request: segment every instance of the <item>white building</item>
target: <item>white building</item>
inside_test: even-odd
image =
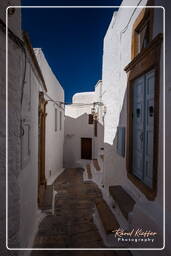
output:
[[[20,152],[19,150],[20,140],[19,136],[15,136],[20,134],[21,96],[21,86],[20,71],[18,68],[18,64],[22,55],[22,50],[19,46],[14,40],[14,36],[13,38],[11,32],[9,35],[9,44],[10,62],[9,68],[12,67],[8,77],[8,84],[9,90],[8,90],[10,106],[9,107],[9,131],[8,135],[9,147],[8,157],[9,179],[9,198],[9,206],[8,210],[9,212],[8,219],[9,227],[9,231],[8,235],[9,241],[8,245],[19,247],[19,239],[18,230],[19,232],[20,208],[19,195],[20,191],[19,188],[18,179],[20,172]],[[1,13],[0,11],[0,25],[1,23],[0,32],[0,48],[1,64],[0,83],[1,90],[0,99],[0,103],[1,109],[0,113],[1,117],[0,136],[0,173],[1,177],[0,194],[1,207],[0,216],[0,244],[1,254],[6,255],[10,253],[6,251],[5,244],[5,238],[6,230],[5,226],[6,210],[5,198],[6,178],[5,174],[6,168],[6,149],[5,144],[6,140],[6,122],[5,118],[6,108],[6,76],[5,78],[6,70],[5,66],[6,60],[6,44],[5,46],[6,39],[5,28],[6,30],[5,19],[5,9],[7,5],[7,1],[4,0],[0,2]],[[19,38],[21,38],[20,13],[21,12],[17,11],[9,18],[9,27],[14,34]],[[20,4],[20,1],[15,1],[16,4]]]
[[[8,59],[8,167],[8,209],[8,215],[7,246],[10,248],[27,248],[32,246],[37,219],[39,212],[38,210],[42,199],[43,200],[47,185],[51,184],[63,169],[63,149],[64,127],[64,108],[62,103],[64,102],[64,93],[62,88],[49,66],[41,50],[37,48],[36,52],[37,58],[26,33],[22,33],[21,28],[21,18],[19,9],[10,9],[9,18],[9,31],[8,40],[9,44]],[[5,1],[1,1],[0,6],[3,11],[0,15],[0,22],[1,26],[0,30],[1,38],[0,46],[1,62],[1,72],[0,77],[1,93],[0,98],[1,110],[1,133],[0,138],[2,147],[0,160],[1,168],[2,186],[0,186],[3,190],[1,194],[2,209],[0,219],[0,239],[3,244],[0,246],[2,255],[8,254],[5,249],[4,243],[5,243],[5,182],[5,63],[5,7],[9,4]],[[20,1],[16,0],[11,3],[20,6]]]
[[[44,92],[44,97],[46,108],[45,112],[46,116],[46,120],[45,149],[45,176],[47,184],[51,184],[54,180],[61,172],[63,169],[63,155],[64,133],[64,91],[62,87],[54,74],[51,69],[41,49],[35,49],[35,53],[47,87],[47,92]]]
[[[106,108],[106,113],[104,119],[104,172],[103,177],[104,191],[104,195],[113,212],[119,221],[120,227],[128,230],[141,228],[157,232],[157,239],[150,245],[139,243],[138,247],[154,247],[163,248],[163,143],[163,8],[154,9],[130,8],[121,8],[125,5],[138,6],[138,0],[130,1],[124,0],[118,11],[114,13],[113,17],[104,39],[102,101]],[[140,252],[132,251],[133,255],[153,255],[152,252]],[[142,6],[150,4],[145,1],[140,2]],[[159,255],[161,252],[154,252],[154,255]],[[134,243],[129,247],[137,247]]]
[[[39,94],[40,89],[43,90],[47,90],[45,82],[35,57],[34,52],[30,43],[28,37],[25,33],[23,37],[25,45],[25,50],[20,57],[20,76],[24,79],[19,83],[21,87],[18,93],[21,98],[20,103],[21,101],[20,118],[20,126],[21,132],[17,150],[20,155],[19,164],[19,174],[18,178],[19,190],[18,198],[20,207],[19,212],[19,217],[15,216],[15,211],[14,213],[9,210],[9,214],[14,214],[15,218],[19,218],[20,223],[19,228],[19,247],[22,248],[28,247],[30,242],[29,240],[34,230],[34,227],[36,222],[38,206],[38,164],[39,160],[38,155],[39,147],[38,143],[39,139],[38,118]],[[13,122],[13,118],[12,116],[10,122]],[[25,74],[25,77],[22,77],[22,74]],[[10,100],[9,105],[10,106],[12,102]],[[10,148],[13,145],[9,145]],[[9,172],[11,171],[9,166]],[[10,184],[9,189],[10,191]]]
[[[22,123],[23,135],[21,139],[21,163],[20,186],[20,202],[21,206],[20,213],[20,247],[25,248],[31,246],[37,219],[38,210],[39,206],[41,208],[44,202],[47,185],[51,185],[63,169],[63,150],[64,128],[64,110],[62,102],[64,102],[64,91],[49,66],[45,58],[41,49],[35,49],[36,57],[29,41],[29,37],[25,36],[25,43],[28,43],[29,48],[27,57],[26,76],[23,91],[22,116]],[[43,87],[34,75],[35,71],[34,68],[39,70],[39,77],[43,80]],[[31,55],[33,59],[33,64],[30,60]],[[32,65],[35,64],[32,71]]]
[[[103,107],[101,103],[101,92],[102,84],[100,80],[96,85],[94,92],[89,92],[77,93],[73,96],[73,100],[71,105],[66,105],[65,112],[65,129],[64,152],[64,167],[75,167],[84,166],[85,163],[89,163],[93,159],[97,159],[100,153],[100,150],[103,146],[103,126],[102,109]],[[93,120],[93,114],[96,119],[97,120]]]

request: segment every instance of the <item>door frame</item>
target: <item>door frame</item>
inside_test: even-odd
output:
[[[151,188],[151,180],[153,181],[154,172],[152,174],[152,179],[148,178],[150,177],[146,174],[146,162],[150,163],[149,162],[149,157],[147,157],[147,147],[149,146],[147,140],[147,132],[149,132],[149,128],[152,132],[152,147],[150,151],[151,152],[153,157],[152,159],[152,163],[154,163],[154,148],[155,144],[153,143],[154,137],[154,119],[155,107],[154,109],[155,103],[155,71],[156,70],[152,69],[151,70],[134,80],[132,87],[133,108],[132,110],[133,116],[132,125],[133,123],[132,136],[132,141],[133,149],[132,147],[133,155],[133,160],[132,158],[133,164],[132,173],[137,177],[145,184],[150,188]],[[147,92],[148,87],[148,82],[147,82],[150,77],[154,77],[154,82],[152,86],[154,85],[154,89],[152,97],[150,99],[153,103],[151,103],[153,107],[153,117],[152,121],[149,119],[149,108],[147,111],[147,103],[149,104],[150,103],[146,101],[149,99],[149,94]],[[137,106],[141,108],[140,111],[140,118],[136,118],[136,115],[135,106],[137,110]],[[142,165],[140,167],[140,172],[138,172],[138,167],[136,163],[137,158],[138,158],[138,162],[142,161]],[[138,96],[137,94],[137,86],[141,87],[141,91]],[[139,149],[137,149],[137,141],[141,144]],[[138,136],[138,130],[140,130],[141,134],[142,135]],[[150,120],[149,124],[146,120]],[[153,126],[150,126],[151,121]],[[152,169],[152,173],[153,172],[153,166]],[[140,153],[140,158],[139,160],[139,156]],[[137,152],[138,151],[138,156]]]
[[[46,156],[45,151],[46,133],[46,115],[47,117],[46,108],[47,102],[44,97],[44,93],[43,92],[39,92],[39,109],[38,128],[38,206],[41,207],[42,202],[44,198],[44,194],[46,189],[47,181],[46,182],[45,167],[45,158]]]
[[[159,128],[159,107],[160,101],[159,103],[160,93],[160,65],[161,45],[163,37],[162,34],[160,34],[154,38],[150,44],[148,48],[145,49],[138,55],[125,67],[125,71],[128,73],[127,96],[127,140],[126,159],[127,175],[131,182],[146,196],[148,200],[154,200],[157,194],[157,182],[158,162],[158,154],[159,134],[158,136]],[[157,157],[153,159],[153,184],[151,189],[140,180],[132,173],[132,149],[133,145],[132,142],[133,134],[132,136],[133,127],[132,112],[133,106],[132,91],[132,87],[135,79],[143,75],[154,68],[155,74],[155,87],[154,106],[155,110],[154,119],[154,156],[157,156]]]

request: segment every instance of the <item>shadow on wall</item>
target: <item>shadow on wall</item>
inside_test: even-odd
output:
[[[64,148],[64,167],[67,168],[81,167],[80,160],[87,160],[85,159],[81,159],[81,138],[88,138],[92,139],[92,151],[91,153],[92,157],[90,158],[97,158],[99,152],[101,147],[103,147],[103,143],[104,139],[103,136],[104,132],[103,125],[98,122],[97,123],[97,137],[94,136],[94,124],[89,124],[89,114],[85,113],[76,118],[68,117],[70,116],[65,116],[65,124],[64,122],[65,127]]]
[[[116,132],[114,132],[114,138],[112,144],[106,143],[104,140],[104,171],[105,169],[104,178],[104,185],[107,187],[111,185],[124,185],[126,178],[127,173],[126,170],[126,147],[127,121],[127,89],[126,89],[122,105],[121,110],[119,114],[118,123],[117,122]],[[123,133],[119,135],[119,130],[118,128],[124,129]],[[111,127],[110,128],[113,126],[110,122]]]

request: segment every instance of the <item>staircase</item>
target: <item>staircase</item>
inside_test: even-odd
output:
[[[103,160],[100,155],[98,158],[99,159],[94,159],[89,163],[91,164],[87,164],[84,168],[84,181],[91,180],[96,183],[99,187],[101,190],[102,186],[103,170]]]
[[[94,222],[96,225],[103,240],[104,244],[108,247],[117,247],[117,245],[115,242],[114,236],[112,232],[113,231],[119,228],[119,224],[115,216],[110,209],[106,202],[102,199],[102,200],[97,201],[95,207],[95,211],[93,216]]]
[[[115,233],[111,232],[120,228],[125,230],[129,230],[130,222],[129,217],[133,209],[136,202],[135,201],[126,189],[119,185],[111,186],[109,188],[109,192],[107,196],[103,188],[103,163],[104,159],[103,155],[99,155],[98,159],[93,159],[90,163],[85,166],[84,170],[84,181],[90,180],[96,183],[102,191],[103,195],[103,199],[96,202],[95,206],[95,210],[93,218],[95,223],[104,242],[107,247],[112,248],[123,248],[131,245],[127,242],[119,242],[115,237]],[[125,255],[130,255],[129,253],[125,251]]]
[[[128,220],[129,216],[129,213],[131,213],[135,204],[135,200],[120,186],[119,185],[117,186],[110,186],[109,189],[110,196],[112,197],[113,201],[113,205],[114,207],[118,206],[119,208],[126,220]]]
[[[124,231],[129,230],[129,215],[133,210],[133,208],[136,202],[135,201],[122,186],[112,186],[110,187],[109,188],[109,194],[110,194],[109,198],[105,201],[104,199],[101,201],[97,201],[96,203],[94,217],[94,221],[104,242],[107,247],[113,247],[118,248],[131,247],[131,246],[130,242],[124,242],[118,241],[117,237],[115,237],[115,232],[111,232],[120,228],[126,230]]]

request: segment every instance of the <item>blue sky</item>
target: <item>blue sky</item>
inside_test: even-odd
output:
[[[88,91],[92,91],[97,81],[102,78],[102,66],[103,44],[103,39],[111,20],[114,9],[86,9],[88,8],[82,9],[71,8],[65,9],[33,9],[23,9],[22,16],[23,30],[29,33],[33,48],[42,48],[49,64],[63,87],[65,91],[65,102],[70,103],[72,99],[73,94],[77,92]],[[93,0],[89,1],[79,0],[74,1],[70,0],[67,1],[63,0],[23,0],[21,5],[29,5],[27,6],[35,5],[39,6],[44,5],[68,5],[70,6],[75,5],[84,6],[93,5],[97,6],[112,5],[120,5],[121,0]]]

